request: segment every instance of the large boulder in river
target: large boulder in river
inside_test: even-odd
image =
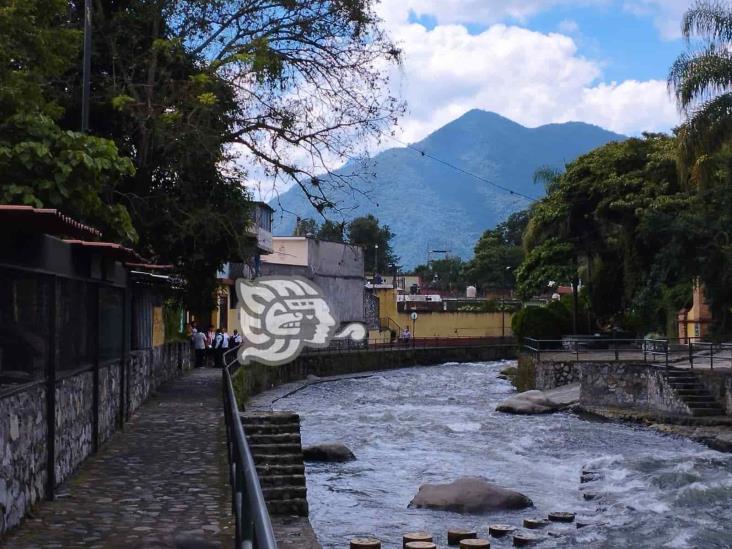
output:
[[[533,505],[531,499],[521,493],[501,487],[491,483],[480,477],[462,477],[449,484],[423,484],[416,495],[410,503],[409,507],[440,509],[454,512],[478,514],[488,512],[507,510],[520,510]]]
[[[325,462],[344,462],[357,459],[353,453],[348,447],[341,443],[323,443],[303,448],[304,461]]]
[[[580,384],[576,383],[545,391],[532,390],[517,394],[502,402],[497,406],[496,410],[502,412],[517,414],[539,414],[548,413],[564,409],[579,402],[580,390]]]

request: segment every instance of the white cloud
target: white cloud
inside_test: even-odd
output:
[[[560,33],[567,34],[573,34],[579,32],[579,26],[577,22],[571,19],[565,19],[560,22],[557,27]]]
[[[418,24],[394,26],[394,35],[404,49],[405,56],[401,79],[401,88],[410,109],[402,124],[404,140],[416,141],[470,109],[477,108],[493,111],[528,126],[574,120],[597,124],[611,130],[628,134],[638,134],[643,131],[657,131],[668,130],[678,123],[678,114],[663,82],[657,80],[641,82],[631,80],[618,83],[602,83],[601,64],[579,55],[573,38],[557,33],[545,34],[519,27],[496,24],[479,34],[471,34],[461,25],[438,25],[431,31]]]
[[[623,7],[628,12],[641,17],[651,17],[661,37],[665,40],[674,40],[681,36],[680,26],[683,15],[693,3],[693,0],[625,0]]]

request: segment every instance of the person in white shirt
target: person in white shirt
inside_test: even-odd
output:
[[[202,368],[204,365],[205,356],[206,352],[206,334],[200,331],[196,331],[192,336],[193,345],[195,354],[195,368]]]
[[[213,341],[212,346],[214,354],[214,366],[218,368],[223,368],[224,339],[223,331],[219,327],[216,331]]]

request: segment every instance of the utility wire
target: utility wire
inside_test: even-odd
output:
[[[486,178],[466,170],[422,150],[391,135],[388,135],[388,137],[401,145],[418,153],[422,156],[429,158],[454,170],[477,179],[505,192],[524,198],[532,203],[540,201],[540,199],[532,197],[508,188]]]

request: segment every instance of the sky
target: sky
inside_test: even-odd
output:
[[[404,141],[415,142],[471,109],[478,108],[496,112],[524,125],[532,127],[548,123],[572,121],[588,122],[627,135],[638,135],[644,131],[669,131],[682,120],[667,87],[666,79],[670,65],[686,46],[680,35],[680,19],[692,0],[382,0],[377,9],[392,37],[404,51],[404,64],[395,74],[395,92],[408,102],[408,111],[401,121],[398,134]]]

